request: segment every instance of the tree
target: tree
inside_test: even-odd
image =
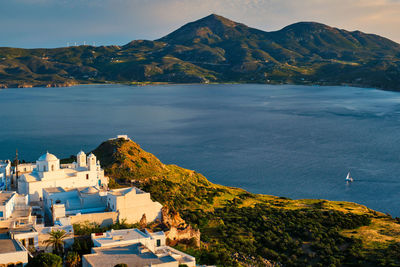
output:
[[[50,253],[40,253],[32,259],[31,259],[27,265],[27,267],[62,267],[62,260],[60,256]]]
[[[61,255],[63,252],[64,239],[67,237],[67,233],[63,230],[53,230],[49,233],[50,237],[49,239],[44,241],[45,245],[46,244],[48,245],[45,247],[52,246],[53,248],[53,253],[58,254],[56,255]]]
[[[91,248],[93,247],[93,243],[89,235],[84,237],[78,237],[80,238],[75,237],[74,239],[74,242],[72,246],[72,250],[80,255],[89,254],[91,253]]]
[[[80,264],[80,257],[78,253],[74,251],[69,251],[67,255],[65,261],[66,266],[69,267],[78,267]]]

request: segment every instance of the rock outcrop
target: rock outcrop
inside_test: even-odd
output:
[[[166,236],[171,244],[175,244],[180,241],[186,241],[195,240],[196,247],[200,247],[200,232],[198,229],[194,229],[191,225],[187,224],[181,217],[178,212],[170,210],[166,207],[163,207],[162,212],[162,223],[167,226],[169,230],[165,232]]]

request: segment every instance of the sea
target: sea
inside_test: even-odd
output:
[[[0,159],[13,159],[17,148],[21,160],[34,161],[47,150],[62,159],[76,154],[82,149],[88,153],[106,140],[120,134],[126,134],[144,149],[154,154],[165,163],[178,165],[202,173],[212,182],[224,185],[243,188],[251,192],[287,197],[294,199],[313,198],[356,202],[393,216],[400,216],[400,93],[368,88],[279,85],[241,84],[167,85],[143,86],[113,85],[84,85],[61,88],[28,88],[0,90]],[[350,170],[354,183],[347,184],[344,179]]]

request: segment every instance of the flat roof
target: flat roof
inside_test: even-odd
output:
[[[94,248],[95,254],[90,254],[82,256],[93,266],[98,267],[105,267],[114,266],[119,263],[124,263],[130,266],[147,266],[168,263],[172,262],[176,262],[176,267],[180,263],[172,257],[168,255],[159,257],[150,251],[140,253],[139,248],[144,245],[137,243],[131,245],[108,247],[98,247]]]
[[[43,190],[49,193],[54,193],[65,192],[66,190],[60,187],[50,187],[46,188],[43,188]]]
[[[52,172],[52,176],[51,180],[62,180],[74,177],[76,177],[78,172],[83,170],[67,168],[60,168],[59,170]],[[39,173],[35,168],[32,172],[23,174],[20,176],[25,178],[26,182],[30,183],[31,182],[41,182],[42,178],[39,175]],[[56,175],[54,178],[54,174]]]
[[[94,186],[86,186],[82,187],[72,188],[52,187],[44,188],[43,190],[51,194],[56,193],[71,192],[76,191],[78,194],[78,192],[82,194],[96,194],[100,192],[102,192],[103,191],[99,189]]]
[[[14,191],[1,191],[0,194],[0,205],[5,205],[16,192]]]
[[[119,241],[127,241],[129,240],[134,241],[138,241],[139,239],[146,238],[150,238],[146,234],[135,228],[133,229],[112,230],[104,233],[105,234],[96,238],[96,235],[94,235],[94,239],[98,242],[103,246],[105,246],[108,244],[114,244]],[[114,238],[117,237],[117,239]]]
[[[8,235],[9,234],[0,234],[0,254],[13,252],[22,251],[22,248],[18,245],[16,241],[11,239]]]
[[[62,204],[66,205],[66,212],[73,212],[79,210],[79,212],[83,214],[88,212],[92,213],[96,211],[98,212],[106,210],[106,203],[105,196],[101,195],[101,190],[100,190],[92,186],[90,187],[68,188],[55,187],[42,189],[48,193],[50,199],[55,200],[55,204]]]
[[[141,194],[146,193],[146,192],[136,187],[126,187],[128,188],[124,188],[114,189],[110,190],[109,193],[116,196],[120,196],[125,195],[133,191],[135,191],[136,194]]]

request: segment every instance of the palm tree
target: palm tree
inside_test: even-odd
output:
[[[65,262],[67,267],[75,267],[79,266],[80,262],[80,257],[78,253],[73,251],[69,251],[71,252],[68,252]]]
[[[64,240],[67,236],[67,233],[63,230],[53,230],[49,233],[50,237],[49,239],[44,241],[45,244],[47,244],[46,249],[48,246],[52,246],[53,248],[53,253],[58,254],[56,255],[61,255],[63,251]]]

